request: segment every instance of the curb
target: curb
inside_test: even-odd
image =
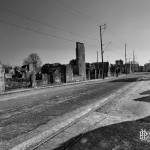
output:
[[[65,83],[57,85],[49,85],[33,88],[24,89],[18,90],[10,91],[2,93],[0,93],[0,96],[4,96],[13,94],[17,93],[21,93],[25,92],[38,90],[42,89],[51,88],[60,87],[72,85],[76,85],[85,83],[89,84],[99,81],[101,81],[101,83],[106,82],[117,79],[125,77],[125,75],[119,75],[121,76],[117,78],[115,77],[108,77],[104,79],[97,79],[82,81],[69,83]]]

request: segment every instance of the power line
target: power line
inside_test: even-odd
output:
[[[79,10],[75,10],[75,9],[71,7],[71,8],[67,6],[64,2],[57,0],[55,0],[57,3],[68,10],[69,9],[72,14],[73,12],[73,16],[75,14],[81,15],[81,12]]]
[[[41,25],[43,25],[50,28],[62,31],[70,34],[74,36],[79,36],[77,37],[84,38],[80,36],[83,36],[79,34],[71,31],[68,31],[61,27],[55,26],[45,22],[43,22],[34,18],[29,17],[23,14],[20,14],[15,11],[14,11],[10,9],[4,8],[0,8],[0,11],[4,11],[9,13],[10,14],[14,15],[18,17],[23,18],[29,21],[37,23]],[[99,40],[92,38],[88,37],[87,39],[97,41]]]
[[[9,25],[10,26],[11,26],[22,29],[27,31],[34,32],[34,33],[49,37],[51,37],[55,39],[59,39],[71,42],[73,43],[77,41],[74,40],[65,38],[65,37],[55,35],[43,32],[40,31],[36,29],[31,28],[26,26],[22,26],[14,23],[11,23],[2,19],[0,19],[0,23]],[[97,45],[88,44],[85,42],[83,42],[87,45],[91,46],[95,46]]]
[[[112,32],[109,27],[107,31],[109,31],[109,34],[111,34],[113,36],[113,39],[115,37],[117,40],[119,40],[117,41],[119,45],[120,43],[123,45],[124,45],[124,41],[121,39],[115,33]],[[119,41],[119,42],[118,41]]]
[[[108,48],[108,46],[113,42],[109,41],[105,47],[103,48],[104,50]],[[104,45],[105,45],[105,44],[104,43]]]
[[[59,30],[70,34],[74,36],[78,36],[78,37],[82,38],[79,36],[83,36],[81,35],[80,35],[77,33],[70,31],[66,31],[64,28],[55,26],[45,22],[43,22],[34,18],[29,17],[23,14],[19,14],[16,12],[10,9],[5,8],[1,8],[0,11],[5,11],[16,16],[23,18],[29,21],[33,22],[46,26],[50,28]],[[79,10],[73,8],[73,9],[68,7],[66,8],[71,9],[75,12],[79,14],[87,15],[88,17],[92,18],[92,17],[84,13]],[[58,3],[63,4],[63,7],[66,7],[65,2],[64,4],[61,0],[61,2],[58,0],[56,0]],[[96,41],[99,41],[96,39],[90,38],[86,38],[88,39]],[[90,46],[95,46],[97,45],[93,45],[87,44]],[[114,37],[114,34],[109,30],[113,35]]]
[[[65,8],[70,12],[71,12],[75,15],[76,14],[77,15],[78,13],[79,16],[83,15],[88,17],[90,18],[92,17],[83,12],[79,10],[74,8],[75,7],[71,7],[67,5],[66,6],[66,2],[65,4],[62,0],[55,0],[58,4]]]
[[[88,19],[92,20],[92,23],[94,21],[96,25],[99,21],[92,18],[94,17],[90,15],[86,13],[85,14],[85,10],[84,12],[76,8],[68,6],[69,5],[65,5],[67,4],[61,0],[55,0],[55,2],[59,3],[61,6],[67,9],[67,11],[71,12],[73,15],[77,15],[78,13],[79,16],[83,15],[85,17],[90,18]]]
[[[0,19],[0,23],[6,24],[10,26],[13,26],[17,28],[24,29],[24,30],[31,31],[38,34],[44,35],[54,38],[58,39],[56,38],[61,39],[68,41],[73,42],[74,42],[74,41],[70,39],[66,39],[66,38],[54,35],[47,33],[42,32],[38,30],[25,26],[23,26],[13,23],[8,22],[2,19]]]

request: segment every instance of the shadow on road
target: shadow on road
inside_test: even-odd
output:
[[[140,95],[150,94],[150,90],[146,90],[148,91],[145,91],[139,94],[142,94]]]
[[[129,121],[116,124],[110,125],[103,127],[101,127],[92,131],[86,132],[88,133],[81,134],[76,137],[75,137],[64,143],[58,148],[54,149],[57,150],[149,150],[150,148],[150,116],[147,116],[147,117],[132,121]],[[141,93],[140,94],[142,95],[149,94],[148,96],[145,96],[141,98],[134,99],[134,101],[137,101],[150,102],[150,89]],[[149,141],[144,140],[143,142],[140,138],[140,132],[142,129],[148,131],[149,133],[147,137],[149,137]],[[112,82],[133,82],[137,81],[137,78],[128,78],[126,79],[122,79],[111,81]]]
[[[150,102],[150,96],[145,96],[145,97],[134,99],[134,101],[139,101],[146,102]]]
[[[135,82],[139,79],[137,78],[126,78],[124,79],[117,79],[109,82]]]
[[[141,129],[145,129],[146,131],[150,131],[150,116],[134,121],[131,121],[115,124],[99,128],[92,131],[88,132],[84,134],[80,134],[80,135],[71,139],[65,143],[63,143],[60,147],[55,149],[56,150],[149,150],[150,148],[150,142],[140,140],[140,133]]]
[[[148,96],[146,96],[139,98],[133,100],[135,101],[139,101],[146,102],[150,102],[150,96],[150,90],[146,90],[148,91],[145,91],[139,94],[141,95],[145,95],[149,94]]]

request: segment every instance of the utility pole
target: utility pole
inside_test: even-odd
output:
[[[129,73],[133,72],[132,71],[131,67],[131,63],[130,59],[132,60],[130,57],[129,60],[129,66],[130,64]]]
[[[134,50],[133,53],[133,74],[135,71],[135,59]]]
[[[99,58],[98,54],[99,54],[97,50],[97,63],[98,73],[98,77],[99,79],[99,74],[100,70],[99,72],[99,66],[98,61],[99,63]]]
[[[104,80],[104,63],[103,56],[104,50],[103,52],[103,47],[102,34],[102,30],[106,28],[106,24],[101,25],[99,26],[100,30],[100,42],[101,52],[102,66],[102,77]]]
[[[126,62],[127,64],[126,52],[126,42],[125,45],[125,68],[126,78],[127,76],[127,65]]]

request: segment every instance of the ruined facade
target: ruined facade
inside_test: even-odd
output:
[[[66,82],[72,82],[73,80],[73,72],[72,68],[70,64],[66,65]]]
[[[86,73],[85,58],[85,48],[83,43],[77,42],[76,43],[76,57],[78,69],[78,75],[83,79],[81,80],[86,80]]]
[[[29,65],[30,78],[30,82],[32,87],[36,87],[37,86],[36,77],[36,69],[34,64],[32,63],[30,64]]]
[[[104,69],[104,77],[107,77],[108,75],[109,67],[109,63],[107,62],[103,62],[103,65],[102,62],[97,62],[99,63],[95,62],[93,63],[91,63],[90,66],[90,79],[95,79],[102,78],[102,69]]]
[[[123,60],[119,59],[121,60],[116,60],[115,63],[116,66],[119,67],[120,71],[120,73],[123,73],[124,71],[124,67]]]
[[[62,82],[61,79],[61,73],[60,69],[56,69],[53,73],[53,82],[56,84],[60,84]]]

